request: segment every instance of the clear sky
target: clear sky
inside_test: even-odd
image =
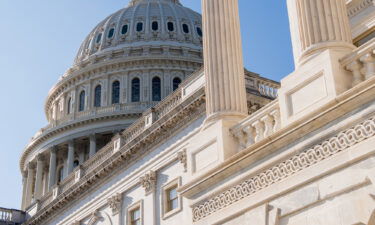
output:
[[[22,180],[19,168],[19,156],[30,139],[39,129],[47,124],[44,113],[44,102],[48,92],[58,79],[71,65],[81,43],[94,26],[110,14],[126,6],[129,0],[0,0],[0,72],[1,84],[0,93],[1,99],[0,126],[0,207],[20,209],[22,190]],[[277,1],[273,0],[239,0],[244,56],[244,63],[246,68],[270,79],[279,80],[294,70],[286,6],[286,0]],[[184,5],[200,12],[201,0],[180,0]]]

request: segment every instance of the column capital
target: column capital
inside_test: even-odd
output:
[[[56,154],[58,150],[58,147],[56,146],[51,146],[49,149],[50,152]]]
[[[39,153],[36,158],[37,158],[37,162],[42,161],[46,160],[45,159],[44,155],[41,153]]]
[[[34,162],[29,162],[28,165],[28,170],[35,170],[36,166]]]

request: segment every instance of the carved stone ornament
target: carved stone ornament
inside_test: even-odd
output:
[[[122,194],[118,193],[120,194],[117,194],[111,197],[107,200],[108,204],[112,211],[112,214],[113,216],[119,214],[120,210],[121,210],[122,200]]]
[[[140,182],[142,186],[145,190],[146,194],[148,194],[155,190],[156,184],[156,172],[152,171],[151,171],[147,173],[142,177],[140,177]]]
[[[91,215],[89,220],[88,225],[92,225],[94,224],[102,218],[99,212],[99,210],[95,210]]]
[[[177,153],[177,157],[181,164],[183,164],[185,173],[187,170],[187,156],[186,149],[183,150]]]

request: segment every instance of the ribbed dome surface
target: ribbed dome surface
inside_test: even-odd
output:
[[[87,59],[92,55],[99,55],[107,51],[147,45],[151,47],[154,46],[161,46],[184,47],[198,49],[202,49],[201,30],[201,15],[188,8],[182,6],[178,0],[132,0],[127,8],[122,9],[108,17],[96,26],[84,41],[80,48],[75,61],[76,64]]]

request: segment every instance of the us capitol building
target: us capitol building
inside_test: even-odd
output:
[[[45,104],[45,114],[49,123],[37,132],[26,147],[20,158],[20,169],[23,176],[22,211],[0,209],[0,220],[10,224],[41,225],[303,225],[375,225],[375,0],[287,0],[296,70],[282,79],[280,84],[244,69],[237,0],[202,0],[203,16],[185,7],[177,0],[132,0],[127,7],[109,16],[97,25],[83,42],[73,64],[49,92]]]

